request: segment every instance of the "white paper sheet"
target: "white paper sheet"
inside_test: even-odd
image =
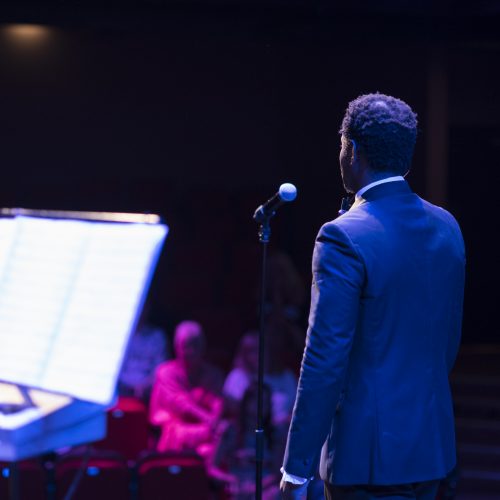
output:
[[[17,217],[12,219],[0,219],[0,380],[67,394],[79,399],[105,404],[111,401],[124,352],[168,228],[162,224],[111,223],[47,219],[28,217]]]

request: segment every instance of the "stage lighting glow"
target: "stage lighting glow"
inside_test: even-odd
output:
[[[9,24],[0,26],[0,39],[4,45],[10,49],[13,54],[23,58],[27,56],[38,57],[52,53],[55,46],[59,45],[58,31],[54,28],[47,26],[35,24]]]
[[[46,26],[34,24],[11,24],[4,26],[2,30],[7,37],[13,41],[27,43],[37,43],[47,39],[51,34],[51,29]]]

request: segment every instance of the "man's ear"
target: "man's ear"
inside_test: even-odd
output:
[[[352,163],[358,159],[358,155],[359,151],[358,150],[357,145],[354,139],[351,139],[352,147],[352,152],[351,157]]]
[[[351,159],[351,166],[354,166],[358,169],[364,170],[370,167],[367,161],[362,148],[357,144],[355,140],[351,139],[352,146]]]

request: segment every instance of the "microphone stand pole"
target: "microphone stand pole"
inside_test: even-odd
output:
[[[263,425],[263,395],[264,373],[265,305],[267,250],[271,235],[270,220],[275,214],[276,209],[285,202],[293,201],[296,196],[296,189],[294,185],[289,183],[281,184],[279,191],[270,199],[264,204],[258,207],[254,214],[253,218],[259,225],[259,230],[258,234],[262,249],[260,311],[258,367],[257,394],[257,427],[255,431],[256,437],[256,473],[255,496],[256,500],[262,500],[262,483],[265,440]]]
[[[259,336],[258,371],[258,375],[257,386],[258,390],[257,415],[257,427],[255,431],[256,437],[256,475],[255,496],[256,500],[262,500],[262,482],[265,439],[263,425],[263,394],[264,372],[264,348],[265,308],[266,273],[267,259],[267,250],[271,232],[269,221],[270,217],[263,217],[258,222],[260,223],[258,235],[262,250],[260,307],[259,312],[260,317]]]

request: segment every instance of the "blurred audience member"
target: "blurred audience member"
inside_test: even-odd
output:
[[[214,465],[219,462],[218,456],[224,453],[224,437],[230,428],[228,423],[222,417],[224,407],[222,393],[223,378],[220,371],[204,361],[205,338],[201,325],[193,321],[184,321],[177,326],[174,338],[174,347],[176,359],[161,364],[157,370],[150,403],[150,420],[152,424],[161,427],[161,433],[157,446],[157,451],[195,451],[205,459],[209,475],[223,481],[231,481],[230,477]]]
[[[297,378],[294,372],[287,366],[285,354],[290,344],[288,323],[285,319],[275,316],[270,318],[266,335],[265,374],[265,381],[270,388],[271,392],[272,410],[272,420],[274,431],[275,447],[279,453],[284,452],[288,430],[296,395],[297,385]]]
[[[257,426],[257,385],[254,380],[246,389],[240,402],[236,430],[232,444],[226,448],[226,455],[220,459],[234,478],[230,491],[230,500],[253,500],[255,496],[255,430]],[[263,500],[275,500],[279,498],[279,487],[281,454],[277,454],[274,445],[271,411],[271,391],[265,383],[263,389],[263,412],[264,448],[263,465],[262,496]]]
[[[119,394],[122,396],[133,397],[140,399],[147,404],[149,400],[155,372],[159,364],[171,357],[170,350],[167,343],[167,337],[166,333],[163,329],[148,322],[149,308],[145,307],[142,314],[136,329],[130,341],[119,378],[118,387]]]
[[[289,255],[280,251],[274,251],[268,259],[265,312],[267,325],[277,319],[282,322],[281,329],[286,330],[287,340],[285,349],[280,353],[280,357],[284,359],[285,363],[298,375],[303,352],[305,333],[304,323],[305,317],[306,294],[307,290],[300,275]]]
[[[284,450],[287,432],[293,408],[297,386],[297,379],[293,371],[287,367],[284,355],[288,347],[288,323],[285,319],[274,316],[269,318],[268,324],[265,332],[265,368],[264,381],[270,392],[270,417],[273,428],[274,447],[280,455]],[[242,337],[236,355],[233,367],[226,379],[224,386],[224,392],[233,416],[239,414],[244,394],[257,381],[258,357],[258,332],[251,331]],[[245,407],[250,403],[246,402]]]
[[[271,390],[272,399],[273,454],[276,458],[276,470],[280,469],[285,448],[288,431],[296,395],[298,381],[296,375],[288,366],[285,354],[290,347],[290,323],[285,318],[274,315],[269,318],[269,323],[266,337],[265,378],[266,383]],[[323,499],[323,481],[319,479],[320,475],[316,474],[314,479],[310,481],[307,491],[307,499],[312,500]]]
[[[226,378],[223,389],[231,415],[238,415],[240,410],[240,404],[246,390],[249,386],[257,377],[258,361],[258,331],[250,331],[243,336],[240,341],[238,347],[233,364],[233,368],[229,373]]]
[[[291,322],[295,322],[299,320],[303,312],[306,296],[303,281],[290,256],[285,253],[279,251],[275,251],[269,256],[267,268],[266,305],[267,312],[284,317]]]

